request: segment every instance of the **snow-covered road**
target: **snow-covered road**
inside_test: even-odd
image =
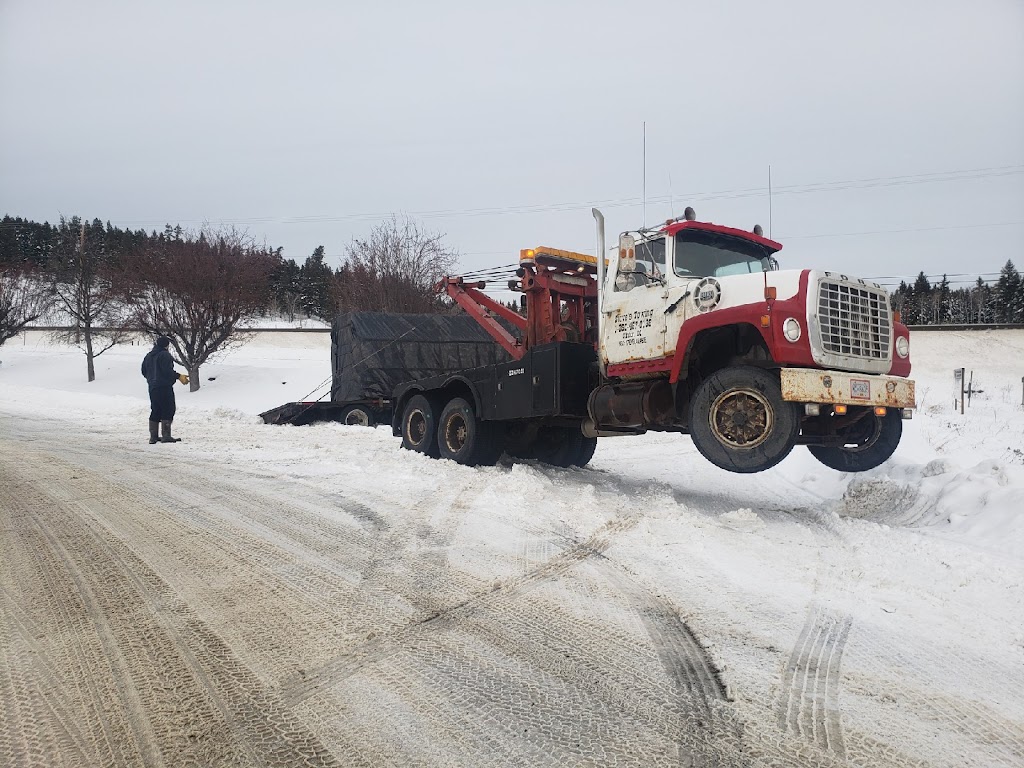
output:
[[[841,475],[816,464],[804,450],[759,476],[730,475],[703,462],[688,439],[667,435],[602,440],[591,468],[566,471],[528,462],[475,470],[402,451],[390,432],[329,424],[300,428],[262,426],[253,413],[304,394],[328,373],[318,345],[250,346],[203,373],[216,377],[194,396],[179,393],[178,444],[147,446],[136,347],[105,359],[95,387],[78,383],[80,356],[42,343],[3,348],[0,399],[0,763],[13,765],[726,766],[1010,766],[1024,763],[1024,479],[1024,413],[1014,401],[1024,338],[1006,331],[986,337],[995,354],[978,364],[978,336],[914,336],[922,409],[892,462],[865,476]],[[944,379],[958,357],[969,353],[985,389],[966,418],[951,409]]]

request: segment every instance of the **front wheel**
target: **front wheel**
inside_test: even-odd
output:
[[[844,446],[825,446],[809,445],[808,450],[821,463],[835,470],[849,472],[863,472],[878,466],[885,462],[896,450],[902,435],[902,419],[899,411],[890,409],[885,416],[878,416],[871,412],[838,434],[844,438]]]
[[[726,470],[739,473],[752,473],[766,470],[783,460],[794,447],[801,424],[795,404],[783,400],[778,378],[767,370],[748,366],[735,366],[716,371],[698,387],[692,399],[689,420],[691,437],[699,452],[712,463]]]

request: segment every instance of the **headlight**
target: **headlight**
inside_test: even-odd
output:
[[[897,354],[902,358],[908,357],[909,353],[909,340],[903,336],[898,336],[895,345]]]
[[[800,339],[802,331],[800,323],[794,318],[787,318],[783,325],[783,331],[786,338],[791,342],[795,342]]]

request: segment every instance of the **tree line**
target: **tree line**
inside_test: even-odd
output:
[[[62,325],[61,339],[79,346],[85,355],[88,381],[95,380],[94,359],[138,330],[170,336],[176,360],[188,370],[192,389],[199,388],[199,368],[212,355],[242,341],[245,322],[275,313],[291,320],[305,316],[330,322],[339,311],[427,313],[456,311],[450,302],[433,291],[433,284],[456,270],[458,254],[445,245],[442,234],[426,231],[414,219],[391,217],[348,245],[337,268],[327,265],[324,246],[319,246],[301,265],[282,256],[282,249],[258,243],[246,233],[230,228],[203,228],[194,232],[167,224],[162,232],[121,229],[96,219],[62,218],[55,226],[6,215],[0,222],[0,346],[30,324]],[[946,276],[933,285],[922,271],[913,283],[902,282],[893,293],[893,303],[907,325],[1024,323],[1024,279],[1009,260],[993,286],[979,278],[974,286],[952,289]]]
[[[911,284],[903,281],[893,293],[893,307],[901,312],[902,321],[908,325],[975,324],[1024,324],[1024,279],[1009,259],[1001,270],[998,280],[992,286],[978,277],[973,286],[952,288],[946,274],[939,281],[932,283],[922,271]]]
[[[167,225],[162,233],[119,229],[97,219],[63,218],[55,225],[6,216],[0,222],[0,345],[32,324],[61,325],[60,338],[83,349],[89,382],[95,379],[95,358],[138,331],[170,337],[175,358],[189,373],[191,389],[199,389],[199,368],[213,355],[243,341],[245,322],[267,315],[306,316],[330,322],[339,311],[375,311],[428,313],[453,311],[450,303],[435,294],[432,285],[455,270],[458,255],[445,245],[442,235],[423,230],[414,220],[393,217],[376,226],[367,238],[352,240],[336,270],[327,265],[322,245],[301,265],[282,256],[282,249],[260,244],[244,232],[231,228],[203,228],[194,232]]]

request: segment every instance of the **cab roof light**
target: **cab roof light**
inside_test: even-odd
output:
[[[572,268],[591,266],[596,267],[597,261],[596,257],[586,254],[541,246],[533,249],[524,249],[520,251],[520,262],[534,262],[539,257],[571,264]]]

